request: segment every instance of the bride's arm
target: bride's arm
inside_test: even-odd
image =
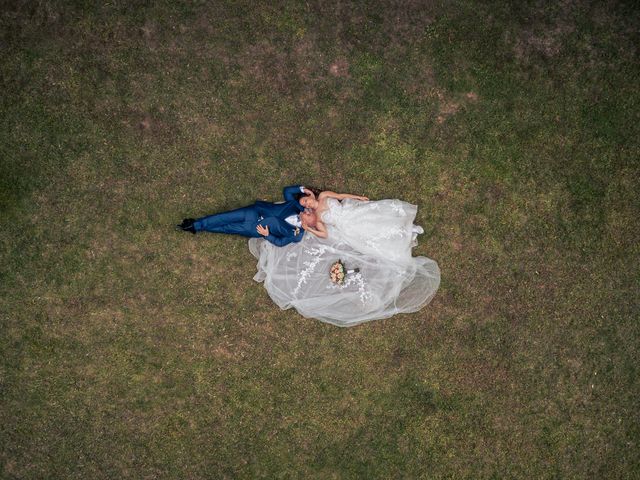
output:
[[[327,238],[328,234],[326,228],[322,222],[318,221],[317,220],[316,225],[317,228],[314,228],[308,225],[303,224],[303,228],[307,231],[308,231],[320,238]]]
[[[339,200],[347,199],[347,198],[365,201],[367,201],[370,199],[368,197],[349,194],[340,194],[335,192],[329,191],[324,191],[320,193],[318,200],[325,198],[335,198]]]

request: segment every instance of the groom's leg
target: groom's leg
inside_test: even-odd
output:
[[[246,222],[254,213],[251,207],[245,207],[233,210],[203,217],[196,220],[193,225],[196,232],[201,231],[205,231],[217,233],[222,233],[241,234],[246,227],[244,226]]]
[[[260,237],[254,225],[246,223],[231,223],[224,225],[220,226],[215,229],[211,229],[206,231],[218,233],[232,234],[239,235],[247,237]]]

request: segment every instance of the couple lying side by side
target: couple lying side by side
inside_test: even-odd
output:
[[[284,188],[284,202],[278,203],[259,201],[249,206],[196,219],[185,219],[178,227],[182,230],[194,233],[202,231],[242,235],[251,238],[249,245],[251,251],[258,259],[258,272],[254,279],[263,282],[271,298],[283,309],[294,307],[303,315],[341,326],[351,326],[367,321],[419,310],[432,299],[439,285],[440,273],[436,262],[425,257],[412,257],[411,251],[423,229],[413,224],[417,211],[417,206],[395,199],[371,201],[366,197],[294,186]],[[345,271],[338,279],[330,273],[337,268]]]

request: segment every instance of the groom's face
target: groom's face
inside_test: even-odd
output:
[[[306,210],[304,212],[300,213],[300,219],[302,223],[308,225],[312,227],[315,227],[316,223],[316,218],[315,214],[310,211]]]

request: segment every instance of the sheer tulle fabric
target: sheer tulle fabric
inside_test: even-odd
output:
[[[384,200],[379,202],[336,202],[323,217],[329,226],[329,239],[320,239],[307,233],[301,242],[277,247],[261,239],[253,238],[249,240],[249,249],[258,260],[256,281],[262,282],[273,301],[282,309],[295,308],[301,315],[340,326],[351,326],[372,320],[387,318],[400,313],[415,312],[430,302],[439,287],[440,273],[437,263],[425,257],[411,257],[411,248],[415,243],[415,235],[411,231],[416,209],[401,211],[396,208],[400,205],[405,209],[409,204],[395,200],[396,204],[388,203],[364,210],[365,205],[391,201]],[[332,283],[329,273],[331,265],[342,260],[348,270],[360,269],[356,272],[348,273],[343,284]],[[405,233],[399,236],[397,227],[401,227]],[[350,208],[360,209],[357,216]]]

